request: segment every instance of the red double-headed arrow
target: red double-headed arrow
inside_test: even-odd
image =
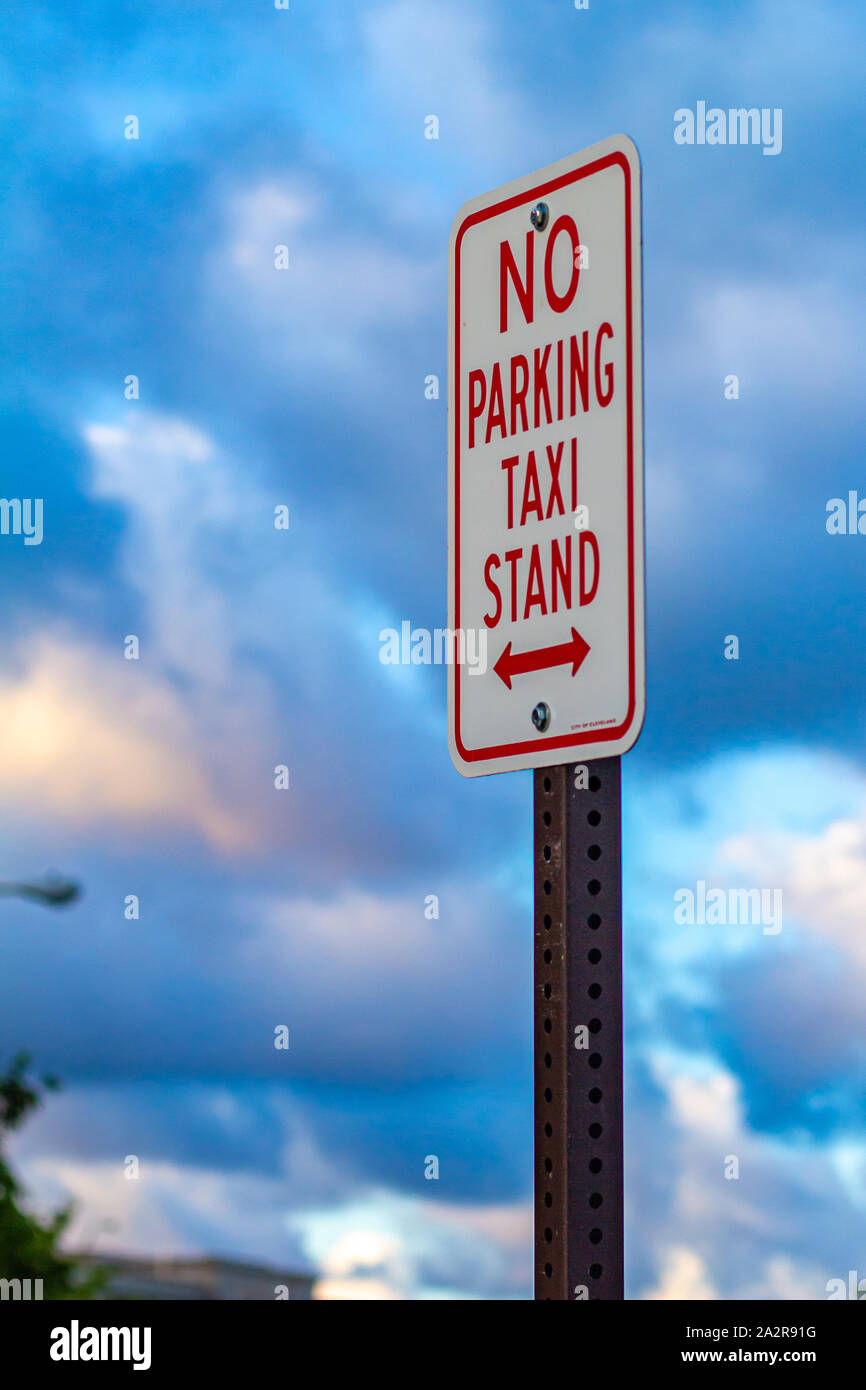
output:
[[[588,643],[583,639],[573,626],[570,640],[553,646],[523,653],[513,654],[510,640],[495,665],[494,670],[509,690],[512,676],[568,663],[572,664],[572,676],[575,675],[590,650]]]

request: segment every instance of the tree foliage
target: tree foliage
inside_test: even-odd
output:
[[[92,1298],[102,1284],[102,1277],[97,1273],[83,1270],[77,1259],[60,1251],[60,1241],[72,1217],[71,1205],[58,1210],[45,1221],[28,1209],[23,1188],[11,1169],[4,1148],[5,1140],[42,1102],[44,1093],[58,1090],[59,1084],[54,1077],[42,1077],[41,1085],[29,1075],[30,1056],[20,1052],[0,1073],[0,1279],[42,1280],[42,1298],[49,1300]]]

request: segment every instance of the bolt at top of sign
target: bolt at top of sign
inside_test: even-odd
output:
[[[640,210],[640,172],[636,149],[621,135],[464,205],[453,226],[450,259],[449,392],[449,628],[484,632],[492,661],[483,673],[449,666],[449,739],[454,762],[465,776],[621,754],[638,738],[644,707],[642,394]]]

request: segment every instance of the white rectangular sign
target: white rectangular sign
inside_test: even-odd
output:
[[[567,763],[624,753],[639,736],[645,708],[640,173],[637,150],[628,137],[617,136],[465,204],[453,224],[450,247],[449,340],[449,627],[454,639],[449,675],[449,744],[456,767],[466,776]]]

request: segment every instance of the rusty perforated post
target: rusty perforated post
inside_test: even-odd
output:
[[[535,1001],[535,1299],[623,1299],[622,985],[620,758],[610,758],[534,771]]]

